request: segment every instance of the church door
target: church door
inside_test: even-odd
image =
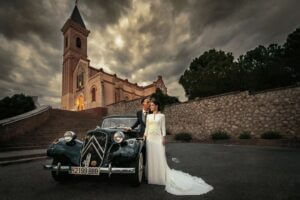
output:
[[[84,99],[82,95],[80,95],[77,100],[77,110],[80,111],[84,109]]]

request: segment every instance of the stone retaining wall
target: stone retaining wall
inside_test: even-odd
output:
[[[129,114],[136,114],[136,113],[140,108],[141,110],[141,99],[134,99],[136,100],[124,101],[123,101],[109,105],[106,107],[108,108],[107,113],[109,115]]]
[[[164,112],[166,116],[167,130],[172,134],[177,134],[183,132],[191,133],[196,139],[208,139],[213,132],[218,131],[225,131],[233,137],[237,137],[244,131],[250,131],[255,138],[259,138],[262,133],[270,130],[280,132],[286,138],[300,138],[300,87],[293,86],[293,87],[280,88],[261,92],[250,95],[248,91],[231,93],[209,97],[172,105],[166,106]],[[112,114],[135,113],[140,107],[140,99],[128,102],[122,102],[108,106],[108,114]]]

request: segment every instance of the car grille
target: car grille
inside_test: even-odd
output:
[[[86,167],[98,167],[102,165],[103,161],[104,160],[108,145],[107,146],[108,142],[109,139],[106,133],[98,132],[95,134],[90,136],[85,140],[85,144],[84,147],[81,152],[81,160],[80,162],[81,166]]]

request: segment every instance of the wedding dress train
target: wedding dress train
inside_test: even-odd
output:
[[[176,195],[198,195],[206,193],[212,190],[213,188],[200,178],[181,171],[169,168],[166,157],[165,152],[165,147],[162,143],[164,138],[162,137],[166,135],[165,120],[165,115],[160,113],[156,114],[149,114],[147,117],[145,134],[147,138],[146,143],[146,154],[147,158],[146,167],[146,176],[149,184],[165,185],[165,190],[170,193]]]

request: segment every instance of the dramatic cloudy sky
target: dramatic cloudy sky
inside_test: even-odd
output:
[[[178,84],[179,77],[189,65],[193,58],[197,57],[207,50],[214,48],[232,52],[237,57],[260,44],[265,45],[272,43],[284,43],[287,35],[300,26],[300,0],[294,0],[110,0],[80,0],[78,6],[87,27],[91,32],[88,41],[88,54],[92,66],[100,68],[143,85],[150,83],[156,79],[158,75],[162,75],[170,95],[178,96],[182,101],[186,99],[183,88]],[[55,107],[59,107],[61,91],[62,51],[62,35],[60,30],[74,8],[74,0],[0,0],[0,98],[22,92],[28,95],[39,96],[40,104],[50,104]]]

